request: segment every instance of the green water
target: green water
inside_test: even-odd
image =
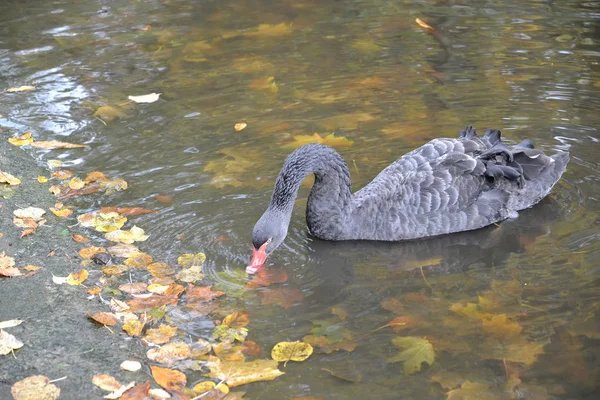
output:
[[[215,314],[179,324],[192,338],[209,337],[214,320],[232,311],[246,310],[251,318],[248,337],[261,345],[264,358],[276,342],[299,340],[325,319],[329,334],[353,338],[356,350],[314,355],[302,363],[288,363],[281,378],[240,387],[249,399],[284,399],[303,396],[330,399],[413,399],[476,398],[573,399],[595,398],[600,380],[599,194],[600,3],[591,1],[157,1],[5,1],[0,4],[0,89],[35,84],[35,91],[0,96],[0,126],[7,137],[31,131],[37,140],[63,140],[90,145],[86,150],[32,150],[41,166],[55,158],[80,175],[96,170],[127,180],[131,188],[110,197],[95,195],[69,199],[69,204],[84,212],[107,205],[155,208],[159,211],[134,218],[151,237],[139,247],[159,260],[174,264],[179,254],[206,252],[205,271],[215,286],[229,294]],[[243,291],[252,226],[264,210],[283,159],[305,135],[335,136],[334,144],[351,167],[353,188],[360,188],[397,157],[437,136],[455,136],[465,125],[498,128],[512,141],[530,138],[545,152],[570,151],[572,162],[549,198],[512,221],[476,232],[400,244],[322,242],[309,236],[302,215],[309,188],[303,186],[286,243],[270,259],[270,268],[286,270],[290,280],[274,287],[299,296],[287,309],[277,304],[264,304],[264,289]],[[425,337],[435,349],[435,364],[411,375],[404,375],[402,363],[387,362],[398,350],[391,342],[397,336]],[[509,323],[462,314],[460,304],[474,303],[480,313],[509,317]],[[333,377],[323,369],[352,369],[363,377],[352,384]],[[400,315],[412,318],[407,329],[372,331]],[[127,96],[161,92],[160,101],[150,104],[127,103]],[[467,380],[478,384],[471,394],[448,393]],[[395,297],[403,308],[394,314],[381,305]],[[200,373],[187,370],[189,383],[202,380]],[[345,320],[331,313],[334,306],[349,313]],[[416,17],[433,26],[434,32],[417,25]],[[93,115],[102,106],[113,107],[109,114]],[[248,126],[237,133],[232,126],[243,121]],[[168,204],[156,200],[157,195],[173,197]]]

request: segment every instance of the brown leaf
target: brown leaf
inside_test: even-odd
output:
[[[162,387],[168,390],[183,390],[187,383],[186,375],[179,371],[167,368],[164,368],[156,366],[150,366],[152,374],[156,382]]]
[[[113,376],[105,374],[100,374],[98,375],[94,375],[92,379],[92,383],[103,390],[108,391],[113,391],[117,390],[123,386],[118,382]]]
[[[155,197],[157,201],[158,201],[165,204],[169,204],[173,202],[174,200],[175,199],[171,196],[162,195],[158,195]]]
[[[154,361],[171,366],[177,361],[183,360],[189,358],[191,355],[191,349],[186,343],[182,342],[170,342],[158,347],[150,348],[147,352],[147,356],[150,360]]]
[[[86,145],[55,141],[34,141],[31,145],[32,147],[42,149],[65,149],[82,148],[89,147]]]
[[[73,236],[72,234],[72,239],[77,242],[84,243],[91,241],[92,240],[88,238],[78,234],[74,234]]]
[[[254,276],[252,280],[245,285],[245,288],[250,289],[269,286],[273,284],[282,283],[286,282],[288,278],[286,271],[282,269],[263,268]]]
[[[195,286],[189,283],[186,290],[186,294],[189,301],[200,301],[207,302],[212,300],[217,297],[224,295],[225,293],[221,291],[212,291],[211,288],[213,286]]]
[[[104,325],[108,326],[112,326],[116,325],[117,321],[116,317],[111,313],[103,312],[97,312],[93,314],[89,313],[88,312],[88,317],[98,323]],[[113,390],[115,389],[110,389]]]
[[[230,342],[224,341],[211,346],[216,356],[223,361],[241,361],[245,360],[244,351],[244,347],[241,345],[234,345]]]
[[[123,262],[126,265],[133,268],[146,268],[153,260],[151,256],[142,252],[138,252],[133,254]]]
[[[93,246],[89,246],[91,247],[84,248],[79,251],[79,256],[84,259],[91,259],[95,254],[100,253],[106,252],[106,249],[103,247]]]
[[[150,387],[150,382],[149,380],[144,383],[137,385],[130,389],[124,392],[122,396],[118,400],[138,400],[147,398]]]
[[[235,312],[225,317],[222,322],[222,325],[226,325],[234,329],[244,327],[248,325],[250,321],[248,313],[244,311],[245,312]]]
[[[343,350],[350,352],[354,351],[356,347],[356,343],[349,339],[343,339],[342,341],[331,344],[326,336],[312,335],[308,335],[303,337],[302,341],[310,344],[315,348],[317,353],[322,353],[329,354],[336,351]]]
[[[245,340],[242,345],[243,349],[242,348],[242,353],[248,356],[259,356],[261,353],[261,349],[259,345],[255,342],[250,340]]]
[[[508,338],[515,337],[519,336],[523,329],[523,327],[518,323],[511,320],[504,313],[499,315],[494,315],[489,319],[483,319],[482,321],[483,329],[489,334],[501,338]]]
[[[145,341],[158,345],[164,344],[169,342],[171,338],[175,335],[177,331],[177,327],[173,327],[165,324],[162,324],[157,328],[148,329],[144,338]]]
[[[176,270],[167,264],[163,262],[155,262],[147,266],[147,270],[155,277],[163,277],[175,274]]]
[[[35,229],[26,229],[21,233],[20,238],[22,238],[24,237],[35,233]]]
[[[127,302],[133,312],[138,313],[150,311],[151,309],[169,304],[176,304],[178,300],[176,296],[162,296],[154,295],[147,298],[136,298],[132,299]]]
[[[102,207],[99,212],[102,213],[116,212],[122,215],[127,216],[135,216],[150,213],[156,212],[156,210],[137,207]]]
[[[129,294],[138,294],[145,293],[148,285],[144,282],[133,282],[135,283],[130,283],[122,284],[119,286],[119,290]]]
[[[287,310],[294,304],[298,303],[305,299],[300,289],[292,289],[284,288],[282,289],[272,289],[259,292],[259,294],[262,298],[262,304],[264,305],[273,304],[281,306]]]
[[[392,299],[386,300],[381,302],[381,306],[385,309],[394,313],[399,314],[403,314],[404,312],[404,306],[399,300],[395,298],[390,298]]]

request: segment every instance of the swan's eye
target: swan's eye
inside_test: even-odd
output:
[[[270,242],[271,244],[272,239],[273,238],[270,238],[264,243],[268,245]]]

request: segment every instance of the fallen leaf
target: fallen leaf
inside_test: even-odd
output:
[[[8,93],[22,92],[27,91],[31,91],[36,89],[36,86],[27,85],[23,85],[19,87],[8,88],[10,89],[5,89],[5,92]]]
[[[294,342],[281,342],[276,344],[273,348],[271,352],[271,357],[275,360],[279,362],[284,362],[284,367],[288,361],[295,361],[300,362],[306,360],[313,352],[313,348],[310,344],[298,341]]]
[[[192,357],[195,358],[200,358],[205,355],[211,352],[212,348],[212,346],[210,342],[201,338],[196,341],[192,343],[191,347],[192,353]]]
[[[416,18],[415,21],[421,27],[433,32],[434,31],[436,31],[432,27],[423,21],[419,18]]]
[[[103,252],[107,252],[106,251],[105,247],[91,246],[81,249],[79,252],[79,256],[82,258],[87,259],[91,259],[95,254]]]
[[[160,367],[156,366],[150,366],[151,371],[154,378],[158,385],[168,390],[183,390],[187,383],[186,375],[179,371],[167,368]]]
[[[276,25],[270,24],[260,24],[255,30],[251,31],[244,32],[243,36],[252,37],[277,37],[286,36],[292,33],[292,23],[281,23]]]
[[[106,182],[110,180],[105,176],[105,174],[99,171],[94,171],[87,174],[85,179],[84,180],[88,182]],[[112,210],[110,211],[114,211],[116,210]]]
[[[395,298],[391,298],[391,299],[383,301],[380,303],[382,307],[386,310],[390,311],[397,314],[403,314],[405,310],[404,306],[399,300]]]
[[[259,356],[261,353],[261,349],[259,345],[255,342],[250,340],[245,340],[242,345],[243,349],[242,348],[242,353],[248,356]]]
[[[26,236],[28,236],[35,233],[35,229],[26,229],[21,233],[20,238],[22,238]]]
[[[72,210],[67,208],[61,209],[59,210],[53,207],[51,207],[50,210],[54,215],[58,217],[65,218],[71,215],[73,212]]]
[[[102,268],[102,272],[106,275],[111,276],[118,276],[122,275],[129,270],[129,266],[122,265],[118,265],[103,266]]]
[[[14,319],[12,320],[8,320],[0,322],[0,329],[3,329],[13,327],[20,325],[23,321],[23,320]]]
[[[73,233],[72,238],[74,241],[82,243],[89,242],[92,240],[88,238],[78,234],[74,234]]]
[[[233,328],[239,328],[244,327],[248,325],[250,321],[249,316],[247,312],[235,312],[230,314],[223,319],[222,325],[227,325]]]
[[[59,284],[60,285],[66,283],[69,278],[70,277],[59,277],[52,274],[52,279],[55,284]]]
[[[353,143],[354,142],[342,136],[336,137],[333,133],[328,135],[322,138],[317,132],[312,135],[297,135],[293,137],[293,142],[287,144],[281,147],[289,149],[295,149],[309,143],[318,143],[323,144],[337,148],[347,148],[352,146]]]
[[[113,376],[105,374],[101,374],[97,375],[94,375],[92,379],[92,383],[96,386],[103,390],[112,392],[121,388],[122,384],[116,380]]]
[[[141,215],[149,213],[153,213],[157,210],[143,208],[139,207],[103,207],[98,211],[101,213],[117,212],[118,214],[126,216],[134,216]]]
[[[350,352],[354,351],[356,347],[356,343],[349,339],[344,339],[340,341],[333,343],[329,343],[328,337],[319,335],[308,335],[303,337],[303,341],[310,344],[315,348],[317,353],[322,353],[329,354],[336,351],[343,350]]]
[[[151,256],[145,253],[141,252],[136,252],[129,256],[123,263],[128,266],[132,268],[146,268],[153,260]]]
[[[118,289],[125,293],[132,294],[138,294],[145,293],[148,285],[144,282],[136,282],[132,283],[128,283],[119,285]]]
[[[186,359],[191,356],[191,349],[186,343],[182,342],[171,342],[163,345],[159,347],[154,347],[149,349],[146,354],[149,359],[160,363],[169,366],[173,365],[177,361]]]
[[[163,262],[156,262],[147,266],[147,270],[155,277],[164,277],[169,276],[175,274],[176,270],[167,264]]]
[[[476,382],[472,382],[467,380],[462,384],[460,388],[452,390],[446,393],[447,397],[447,400],[499,400],[503,398],[495,394],[491,391],[490,385]]]
[[[5,355],[10,353],[17,349],[21,348],[24,344],[14,336],[5,331],[0,328],[0,355]]]
[[[147,240],[149,236],[145,234],[144,229],[134,226],[128,231],[119,229],[114,231],[109,232],[104,235],[105,239],[112,241],[130,244],[137,241],[143,241]]]
[[[19,269],[14,267],[15,263],[14,258],[9,256],[3,251],[0,255],[0,276],[10,277],[23,275],[22,274]]]
[[[243,123],[236,123],[234,126],[234,130],[238,132],[246,128],[247,126],[247,124],[242,122]]]
[[[85,227],[93,227],[99,232],[110,232],[119,230],[123,226],[127,220],[127,217],[121,215],[115,212],[111,212],[109,213],[88,213],[79,215],[77,218],[81,225]]]
[[[51,383],[47,377],[39,375],[31,376],[15,383],[11,388],[11,393],[14,400],[55,400],[59,398],[60,394],[60,389],[55,385]]]
[[[62,167],[63,163],[62,160],[48,160],[47,163],[49,168],[52,169],[58,168]]]
[[[112,326],[116,325],[117,321],[116,317],[111,313],[103,312],[97,312],[93,314],[88,313],[88,317],[98,323],[102,325],[108,326]]]
[[[68,275],[66,283],[70,285],[76,286],[81,284],[83,282],[88,278],[88,271],[85,269],[81,269],[81,271],[77,273],[71,273]]]
[[[543,345],[528,341],[521,337],[517,337],[507,341],[490,338],[486,339],[481,345],[479,353],[481,358],[503,360],[522,363],[526,365],[531,365],[537,360],[537,356],[543,353]]]
[[[31,144],[35,140],[31,137],[32,135],[30,132],[15,138],[9,138],[8,141],[11,144],[18,146],[22,146]]]
[[[83,148],[88,147],[87,145],[70,143],[57,141],[34,141],[31,145],[32,147],[42,149],[64,149]]]
[[[523,327],[518,323],[511,320],[504,314],[498,315],[492,315],[490,319],[483,319],[482,321],[483,329],[489,334],[503,339],[508,338],[515,337],[519,336],[523,329]]]
[[[108,122],[112,121],[117,118],[122,118],[128,115],[122,110],[118,108],[111,106],[106,105],[100,107],[95,111],[93,115],[103,120]]]
[[[137,103],[151,103],[155,102],[159,99],[160,93],[151,93],[151,94],[136,96],[128,96],[128,99],[133,101]]]
[[[435,359],[435,355],[433,347],[429,341],[423,338],[415,337],[397,337],[392,340],[393,344],[400,349],[405,349],[396,355],[387,360],[392,363],[399,362],[403,362],[404,375],[412,374],[421,370],[421,366],[423,362],[432,365]]]
[[[202,266],[204,262],[206,259],[206,255],[203,253],[199,253],[195,254],[184,254],[178,257],[178,264],[183,267],[186,268],[194,266]]]
[[[122,328],[128,335],[133,337],[141,335],[145,324],[138,320],[130,320],[123,325]]]
[[[125,392],[134,387],[135,383],[134,381],[133,381],[126,385],[123,385],[117,389],[113,391],[107,395],[104,396],[104,398],[109,399],[121,399]]]
[[[121,400],[134,400],[147,399],[148,397],[150,386],[150,382],[148,379],[146,382],[132,387],[127,389],[118,399]]]
[[[20,184],[21,180],[14,176],[6,172],[0,171],[0,183],[7,183],[7,184],[15,186]]]
[[[77,177],[74,177],[69,181],[68,186],[69,188],[74,190],[78,190],[83,188],[86,184],[86,182]]]
[[[234,345],[228,341],[223,341],[212,346],[212,350],[217,357],[223,361],[241,361],[245,360],[245,356],[243,353],[244,347],[241,345]]]
[[[160,195],[155,196],[156,200],[164,204],[169,204],[173,202],[174,200],[174,198],[172,196]]]
[[[326,336],[329,344],[341,342],[345,339],[351,340],[352,336],[351,332],[336,318],[332,318],[325,320],[318,320],[312,321],[316,326],[311,329],[310,333],[314,335],[321,336]]]
[[[258,272],[253,278],[253,279],[246,284],[245,288],[251,289],[259,287],[264,287],[279,283],[283,283],[288,280],[288,276],[285,270],[281,269],[267,268],[261,268]]]
[[[110,254],[117,257],[129,258],[136,253],[141,253],[138,247],[134,245],[130,244],[117,244],[112,246],[107,249]],[[150,256],[150,262],[152,262],[152,258]]]
[[[259,292],[261,299],[262,304],[265,305],[273,304],[281,306],[287,310],[294,304],[301,302],[304,298],[302,291],[298,289],[293,289],[283,288],[281,289],[270,289]]]
[[[340,320],[343,321],[349,316],[349,313],[345,311],[342,307],[332,307],[332,313],[333,315],[337,315]]]
[[[176,296],[163,296],[153,295],[152,297],[146,298],[136,298],[132,299],[127,302],[133,312],[139,313],[144,311],[149,312],[151,309],[169,304],[176,304],[178,300]]]
[[[91,287],[93,288],[88,288],[87,293],[93,296],[97,296],[98,295],[102,292],[102,288],[98,287]]]
[[[202,272],[202,268],[200,265],[196,265],[181,271],[176,275],[176,279],[180,280],[180,281],[188,283],[192,283],[198,280],[202,280],[205,276]]]
[[[169,342],[172,337],[174,337],[177,331],[177,327],[170,326],[165,324],[162,324],[157,328],[148,329],[143,339],[148,342],[156,345],[160,345]]]
[[[73,176],[74,174],[72,171],[68,170],[59,170],[51,173],[51,177],[54,178],[60,179],[61,180],[65,180]]]
[[[221,324],[215,327],[211,336],[214,339],[227,340],[232,342],[236,340],[240,342],[244,341],[248,333],[248,329],[244,327],[249,324],[249,317],[247,312],[234,312],[224,318]]]
[[[45,177],[41,175],[38,175],[37,179],[39,183],[44,183],[48,182],[49,178]]]
[[[439,383],[444,390],[449,390],[454,389],[460,386],[465,380],[460,374],[453,372],[445,371],[443,370],[431,376],[431,380],[435,382]]]
[[[224,380],[228,386],[233,387],[260,381],[270,381],[285,373],[278,369],[278,362],[274,360],[256,360],[249,362],[237,361],[225,362],[215,357],[210,357],[206,365],[210,370],[208,377]]]
[[[148,394],[151,396],[152,400],[166,400],[171,398],[170,394],[164,390],[160,388],[153,388],[148,391]],[[133,400],[135,399],[130,399]]]
[[[120,369],[125,370],[130,372],[134,372],[139,371],[142,367],[141,363],[137,361],[131,360],[124,360],[120,365]]]
[[[186,289],[186,294],[189,301],[199,301],[206,302],[211,301],[215,298],[224,295],[225,293],[221,291],[212,291],[211,288],[213,286],[195,286],[189,283]]]
[[[35,221],[40,221],[45,213],[46,212],[42,209],[37,207],[25,207],[27,208],[18,209],[14,211],[13,212],[14,216],[21,219],[30,218],[34,220]]]
[[[118,178],[110,181],[100,181],[100,189],[104,191],[106,195],[110,195],[120,191],[127,190],[128,186],[127,182],[122,178]]]
[[[339,379],[347,382],[356,383],[360,383],[363,379],[362,375],[356,368],[352,363],[337,363],[335,369],[321,368],[321,370],[328,372],[332,376]]]

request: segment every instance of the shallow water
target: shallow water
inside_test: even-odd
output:
[[[83,211],[105,206],[140,206],[159,210],[133,219],[151,235],[140,247],[156,258],[173,264],[180,253],[206,252],[205,271],[218,288],[231,296],[222,303],[225,311],[246,310],[252,319],[249,338],[261,344],[266,358],[272,345],[283,340],[299,340],[325,319],[335,334],[351,336],[357,345],[355,351],[316,355],[302,363],[289,363],[278,380],[244,386],[247,398],[278,399],[304,396],[330,399],[393,398],[441,399],[465,380],[486,385],[489,398],[592,398],[600,380],[600,314],[598,236],[600,63],[600,2],[492,1],[235,1],[96,1],[7,1],[0,4],[0,88],[36,84],[36,91],[0,95],[0,124],[4,136],[30,132],[40,140],[65,140],[90,145],[86,150],[32,150],[41,166],[51,159],[61,159],[66,167],[82,174],[96,170],[127,180],[131,188],[110,197],[95,195],[71,199],[69,203]],[[335,145],[351,167],[354,190],[363,186],[395,158],[437,136],[454,136],[466,125],[499,128],[509,140],[531,139],[545,152],[570,151],[570,167],[549,198],[513,220],[475,232],[405,243],[323,242],[308,236],[303,213],[309,186],[302,187],[286,244],[269,258],[271,268],[283,268],[291,279],[280,287],[300,297],[287,308],[265,303],[261,290],[241,291],[247,279],[243,272],[250,255],[250,229],[266,207],[281,163],[300,134],[345,137]],[[426,337],[435,347],[436,363],[413,375],[402,375],[402,364],[385,361],[398,351],[390,341],[397,336]],[[513,318],[523,329],[513,341],[505,326],[482,328],[482,320],[457,313],[457,304],[476,303],[479,311]],[[333,377],[321,368],[336,370],[350,366],[364,376],[361,383],[348,383]],[[195,338],[209,335],[214,325],[203,318],[182,327]],[[411,326],[394,334],[390,327],[372,332],[399,315],[411,318]],[[126,96],[162,92],[160,101],[152,104],[128,104]],[[120,117],[99,119],[93,115],[102,106],[113,106]],[[393,297],[400,301],[403,309],[397,315],[381,307]],[[451,373],[458,374],[445,388],[437,381]],[[431,32],[415,23],[417,16],[436,29]],[[331,313],[334,306],[349,313],[345,320]],[[245,130],[235,132],[234,123],[247,122]],[[172,202],[158,202],[157,195],[172,197]],[[513,386],[510,376],[518,375],[522,384]],[[202,379],[200,374],[190,373],[190,381]]]

